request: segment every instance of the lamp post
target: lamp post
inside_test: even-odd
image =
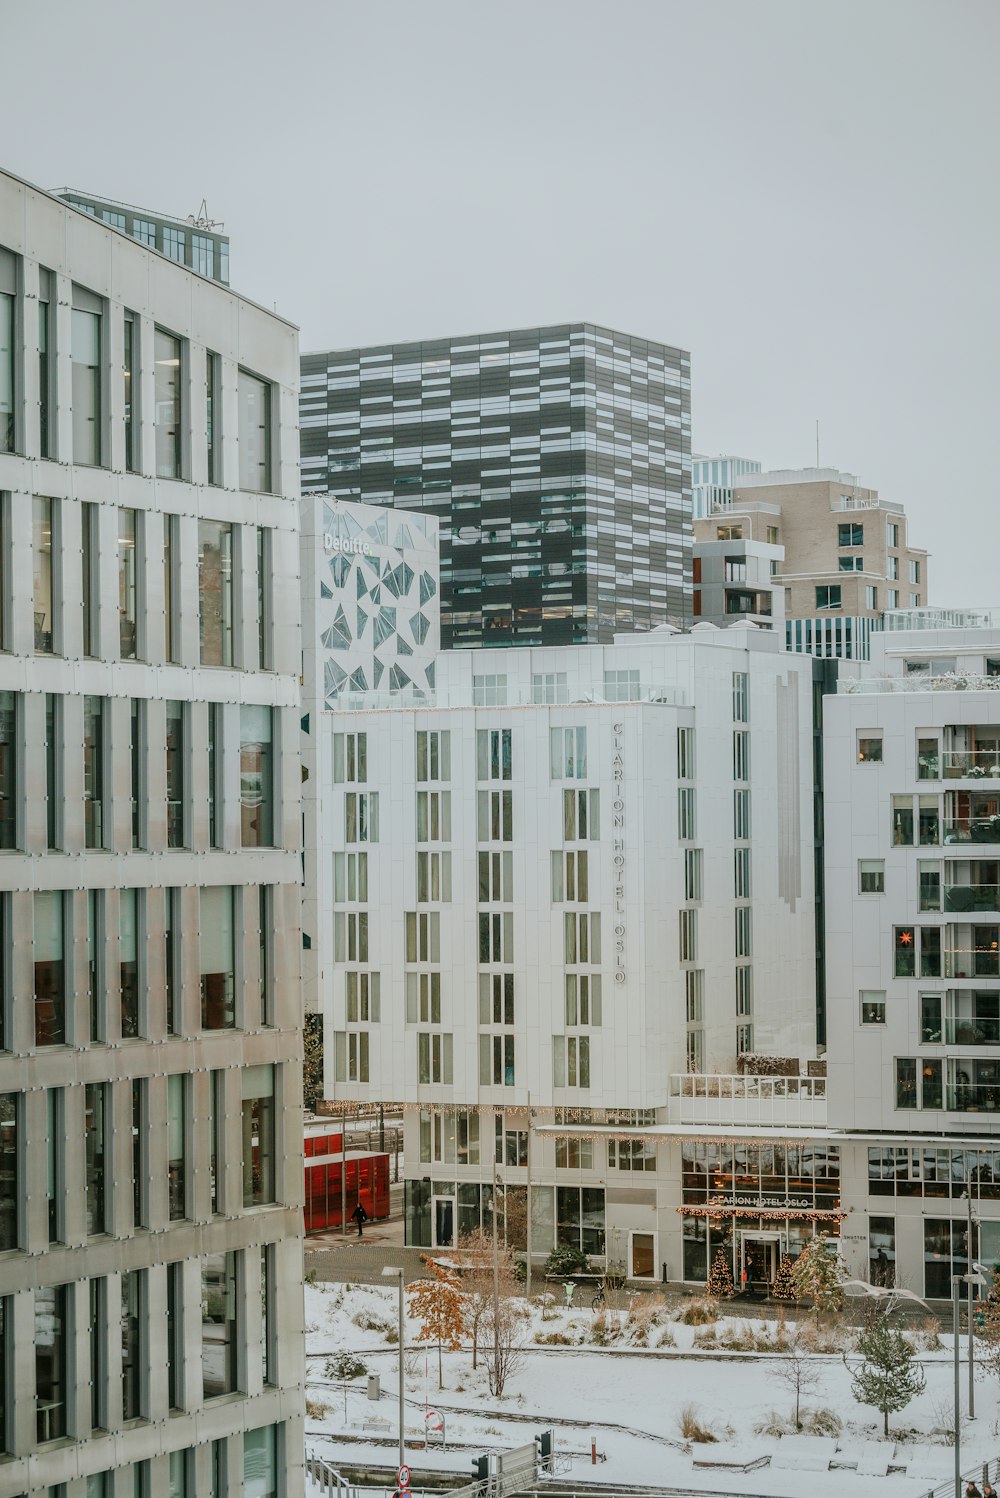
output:
[[[969,1284],[970,1309],[969,1334],[970,1390],[971,1395],[973,1370],[972,1363],[973,1358],[971,1308],[971,1285],[986,1283],[980,1266],[972,1261],[970,1244],[969,1262],[975,1272],[965,1275],[953,1275],[952,1280],[953,1357],[954,1377],[954,1441],[955,1457],[954,1464],[955,1498],[961,1498],[960,1409],[961,1367],[960,1350],[960,1320],[961,1286],[963,1282]]]
[[[967,1284],[968,1352],[968,1412],[970,1420],[975,1418],[974,1375],[973,1306],[973,1283],[983,1283],[981,1274],[970,1273],[966,1276]],[[967,1224],[966,1257],[970,1270],[981,1271],[981,1266],[973,1261],[973,1207],[971,1193],[963,1190],[961,1199],[965,1199],[967,1210]]]
[[[499,1269],[497,1215],[499,1194],[502,1189],[502,1183],[499,1170],[495,1170],[492,1209],[493,1295],[494,1361],[495,1368],[499,1361]]]
[[[384,1267],[381,1272],[384,1277],[397,1279],[398,1288],[398,1425],[398,1464],[400,1468],[405,1465],[404,1435],[404,1315],[403,1300],[404,1276],[402,1267]]]

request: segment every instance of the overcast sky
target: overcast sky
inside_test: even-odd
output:
[[[1000,121],[998,0],[283,0],[0,0],[4,70],[5,166],[45,188],[68,185],[184,216],[203,199],[231,235],[233,286],[299,323],[304,351],[581,318],[690,349],[694,448],[757,457],[767,468],[814,463],[816,417],[820,418],[820,456],[908,507],[913,542],[931,549],[931,602],[1000,604],[997,462]]]

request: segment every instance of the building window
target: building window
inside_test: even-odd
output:
[[[239,477],[241,489],[256,492],[272,492],[271,451],[271,385],[240,368],[238,375],[238,411]]]
[[[100,1277],[89,1280],[90,1346],[91,1424],[92,1430],[106,1430],[108,1426],[108,1285],[106,1277]],[[102,1490],[98,1489],[99,1498],[107,1498]]]
[[[605,1193],[603,1188],[558,1186],[556,1190],[556,1240],[559,1245],[575,1247],[590,1255],[602,1255],[605,1250]]]
[[[334,864],[334,901],[338,903],[355,902],[365,903],[368,899],[368,852],[356,853],[337,853],[333,854]]]
[[[258,668],[263,671],[272,669],[271,591],[272,549],[272,532],[270,528],[257,527],[257,611],[258,633]]]
[[[83,786],[85,845],[88,849],[102,849],[105,845],[105,757],[104,752],[106,707],[104,698],[87,695],[84,699],[84,782]]]
[[[749,723],[749,701],[750,687],[749,674],[745,672],[734,672],[732,678],[733,704],[733,720],[738,723]]]
[[[138,330],[135,315],[129,311],[125,311],[123,323],[124,345],[124,410],[125,466],[128,472],[138,472],[138,436],[141,426],[137,419],[139,387]]]
[[[16,437],[16,264],[14,255],[0,248],[0,452],[14,452]]]
[[[508,790],[502,791],[477,791],[477,837],[480,842],[512,842],[512,793]]]
[[[181,339],[162,329],[154,328],[155,451],[155,471],[157,477],[175,479],[181,478]]]
[[[899,604],[899,597],[898,590],[890,590],[887,590],[887,609],[892,610],[897,609]],[[891,562],[896,559],[889,558]]]
[[[916,976],[916,932],[914,927],[898,927],[894,928],[894,975],[898,978],[907,978]]]
[[[241,789],[241,838],[243,847],[274,847],[274,777],[273,740],[273,710],[270,706],[242,705],[240,711],[241,738],[240,757]]]
[[[201,520],[198,527],[199,543],[199,608],[201,664],[209,666],[233,666],[233,526],[225,522]]]
[[[345,843],[377,843],[379,839],[379,792],[347,792],[344,798],[345,822]]]
[[[697,962],[697,909],[683,909],[678,912],[679,932],[679,960],[683,962]]]
[[[749,840],[751,835],[751,807],[749,790],[737,790],[733,792],[734,824],[733,837],[738,840]]]
[[[747,730],[735,730],[733,736],[733,778],[738,781],[748,781],[750,777],[750,736]]]
[[[551,855],[551,898],[554,903],[576,900],[586,902],[589,898],[588,855],[586,851],[572,852],[553,851]]]
[[[134,1270],[123,1273],[121,1279],[121,1317],[123,1418],[127,1421],[146,1416],[144,1392],[144,1370],[147,1362],[144,1345],[147,1315],[146,1271]]]
[[[335,912],[333,924],[334,928],[334,957],[336,962],[353,961],[367,962],[368,958],[368,914],[365,910],[355,913]]]
[[[857,762],[862,763],[883,763],[883,739],[881,735],[859,734],[857,742]]]
[[[859,863],[859,893],[864,894],[883,894],[885,890],[885,864],[883,859],[861,859]]]
[[[167,700],[165,704],[166,732],[165,746],[166,758],[166,817],[167,847],[173,849],[186,847],[185,830],[186,793],[185,788],[187,749],[186,716],[187,703],[177,700]]]
[[[406,1023],[437,1024],[441,1023],[441,974],[436,972],[428,973],[407,972],[405,976]],[[482,981],[487,975],[480,975],[480,1006],[482,1009]]]
[[[118,581],[120,657],[124,660],[138,659],[137,627],[141,608],[137,590],[140,574],[139,541],[139,518],[136,509],[118,508]]]
[[[563,834],[566,841],[597,840],[600,836],[600,792],[596,790],[563,790]]]
[[[216,848],[223,846],[223,800],[221,780],[223,730],[223,705],[219,703],[208,703],[208,783],[209,847]]]
[[[133,888],[119,891],[119,951],[121,1038],[137,1038],[140,1033],[140,905],[141,893]]]
[[[206,350],[206,404],[205,408],[207,465],[207,481],[209,485],[218,486],[221,482],[221,448],[218,438],[218,421],[220,382],[220,363],[219,354]]]
[[[973,1223],[973,1241],[970,1254],[967,1223],[964,1214],[959,1219],[924,1219],[924,1293],[928,1298],[949,1299],[952,1294],[952,1278],[969,1272],[969,1259],[975,1259],[978,1251],[976,1225]]]
[[[563,672],[532,674],[532,701],[536,704],[565,704],[568,700],[567,674]]]
[[[168,1129],[168,1210],[170,1220],[182,1220],[188,1215],[186,1204],[188,1080],[183,1074],[172,1074],[167,1077]]]
[[[734,897],[738,899],[746,899],[751,897],[751,860],[749,848],[735,848],[734,853]]]
[[[149,1169],[149,1083],[147,1078],[133,1079],[131,1091],[131,1147],[133,1223],[134,1228],[148,1227]]]
[[[845,547],[859,546],[863,544],[863,524],[847,522],[838,524],[838,547]]]
[[[752,967],[748,965],[740,965],[735,968],[735,999],[736,1015],[741,1016],[748,1016],[752,1014],[753,1006]]]
[[[89,1012],[89,1038],[91,1042],[96,1042],[106,1037],[105,985],[103,981],[104,967],[105,901],[104,891],[91,889],[87,892],[88,914],[87,944],[86,953]]]
[[[740,540],[743,539],[743,528],[742,524],[731,524],[729,525],[718,525],[716,529],[716,539],[722,541]]]
[[[34,1296],[35,1408],[36,1416],[36,1441],[43,1443],[64,1437],[68,1428],[67,1414],[69,1399],[68,1381],[69,1313],[70,1288],[67,1284],[35,1288]]]
[[[132,698],[130,704],[129,720],[131,844],[134,849],[145,845],[145,815],[146,799],[144,791],[144,764],[146,748],[146,730],[148,703],[145,699]]]
[[[816,605],[817,609],[840,608],[842,604],[841,597],[841,585],[820,585],[815,588]]]
[[[208,1134],[209,1132],[209,1185],[211,1210],[214,1216],[222,1212],[222,1163],[226,1157],[224,1148],[226,1111],[225,1070],[213,1070],[210,1075]]]
[[[201,1261],[202,1363],[204,1399],[208,1399],[237,1391],[237,1307],[239,1303],[237,1281],[237,1255],[233,1252],[207,1254]]]
[[[440,963],[440,915],[436,912],[407,912],[404,918],[405,940],[405,959],[407,963]]]
[[[501,1025],[514,1026],[514,976],[512,972],[479,974],[479,1024],[484,1025]],[[439,980],[440,974],[432,974],[430,978]],[[407,983],[414,975],[407,975]]]
[[[552,780],[587,778],[587,732],[585,728],[552,728],[550,732],[550,772]]]
[[[450,782],[450,731],[417,731],[416,736],[416,778],[418,782],[435,781]],[[363,734],[356,737],[363,739]]]
[[[416,795],[416,841],[421,842],[436,841],[451,842],[451,794],[447,791],[418,791]]]
[[[696,811],[695,790],[691,788],[678,788],[678,838],[682,841],[692,841],[696,836]]]
[[[275,1067],[270,1064],[242,1068],[243,1203],[245,1208],[275,1202]]]
[[[896,1109],[913,1109],[917,1107],[917,1061],[913,1058],[896,1058]]]
[[[628,701],[639,701],[641,692],[640,671],[633,669],[604,671],[604,699],[609,702]]]
[[[909,604],[910,608],[916,608],[920,607],[920,595],[916,593],[911,592],[909,596]]]
[[[208,236],[192,233],[191,237],[192,255],[192,270],[206,277],[214,278],[214,241]]]
[[[567,973],[565,977],[565,1017],[567,1026],[574,1027],[579,1025],[599,1027],[602,1023],[602,982],[600,974]]]
[[[336,733],[333,737],[333,773],[335,783],[367,783],[367,737],[365,733],[348,734]]]
[[[838,560],[838,570],[842,572],[852,572],[856,571],[860,572],[864,570],[864,560],[862,556],[850,555],[852,556],[841,556]]]
[[[677,779],[686,780],[695,778],[695,730],[691,728],[677,728]]]
[[[862,990],[860,994],[860,1015],[862,1024],[885,1024],[886,996],[884,991]]]
[[[243,1465],[243,1481],[241,1491],[245,1498],[278,1498],[278,1472],[276,1427],[272,1425],[245,1432],[243,1439],[244,1456]]]
[[[877,588],[873,585],[867,585],[865,591],[866,598],[865,605],[867,609],[876,610],[878,606],[877,597]]]
[[[908,580],[911,585],[918,585],[920,582],[920,561],[910,559],[908,566]]]
[[[513,913],[509,911],[502,912],[480,912],[478,917],[479,925],[479,962],[483,964],[511,963],[514,957],[513,950]]]
[[[88,1082],[84,1089],[84,1149],[85,1195],[87,1199],[87,1233],[91,1238],[108,1231],[108,1149],[109,1143],[108,1082]]]
[[[58,595],[55,559],[59,554],[57,534],[59,502],[46,497],[36,496],[32,498],[33,551],[34,648],[36,653],[51,654],[58,649],[58,623],[57,619]]]
[[[37,1047],[66,1044],[66,992],[64,930],[64,896],[62,892],[38,891],[33,895],[34,925],[34,997],[35,1043]]]
[[[900,527],[898,523],[889,521],[887,524],[887,543],[889,548],[898,549],[900,542]]]
[[[102,341],[102,316],[100,312],[73,306],[71,326],[73,462],[81,465],[100,466],[102,461],[101,345]],[[82,295],[74,289],[74,301]]]
[[[608,1140],[608,1168],[634,1172],[638,1171],[655,1172],[657,1160],[655,1143],[640,1139],[613,1139]]]
[[[345,973],[345,1011],[347,1024],[380,1023],[380,974],[376,972],[361,972],[352,970]],[[429,977],[440,979],[440,974],[421,974],[421,978]],[[438,989],[437,1019],[440,1020],[440,1006]],[[407,981],[419,975],[407,974]]]
[[[98,594],[99,514],[97,503],[83,502],[81,506],[82,536],[82,575],[83,653],[85,657],[97,657],[100,653],[100,643],[97,601]]]
[[[507,781],[512,779],[512,749],[510,728],[497,730],[477,730],[477,779],[481,781],[502,780]]]
[[[186,232],[164,224],[162,232],[163,236],[163,253],[168,258],[182,264],[186,264]]]
[[[19,1184],[18,1093],[0,1093],[0,1252],[16,1249],[19,1245],[18,1220]],[[0,1299],[0,1315],[4,1303]],[[0,1450],[6,1449],[0,1441]],[[0,1395],[0,1405],[4,1401]]]
[[[555,1142],[555,1164],[557,1169],[593,1169],[593,1141],[571,1138],[557,1138]]]
[[[234,892],[230,886],[204,887],[200,890],[200,971],[202,1028],[206,1030],[234,1028],[235,1019]]]
[[[748,957],[752,955],[752,911],[750,906],[746,905],[736,906],[734,913],[735,921],[735,942],[734,949],[736,957]]]
[[[892,842],[894,847],[905,846],[912,846],[914,842],[914,829],[913,800],[911,796],[901,796],[893,795],[892,800]]]
[[[153,248],[156,247],[156,223],[133,216],[132,223],[132,237],[141,243]]]
[[[436,1084],[451,1085],[453,1081],[453,1036],[449,1034],[418,1032],[417,1036],[418,1048],[418,1082],[424,1084]]]
[[[490,707],[505,706],[507,701],[507,674],[473,675],[473,704],[477,706]]]
[[[590,1062],[590,1039],[586,1036],[553,1036],[553,1083],[554,1087],[588,1089],[591,1085]]]

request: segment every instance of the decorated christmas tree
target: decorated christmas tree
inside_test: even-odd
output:
[[[792,1271],[792,1262],[788,1254],[782,1254],[771,1291],[772,1299],[784,1302],[790,1302],[796,1299],[795,1284]]]
[[[792,1267],[792,1274],[797,1298],[811,1301],[814,1314],[818,1318],[821,1313],[832,1314],[840,1310],[843,1303],[843,1276],[836,1250],[819,1238],[814,1238],[804,1248]]]
[[[734,1294],[734,1281],[729,1261],[725,1249],[721,1247],[717,1250],[706,1285],[706,1294],[713,1299],[732,1298]]]

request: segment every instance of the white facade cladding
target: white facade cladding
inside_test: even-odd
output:
[[[993,1265],[1000,1251],[1000,628],[930,628],[906,631],[898,626],[871,637],[872,659],[856,678],[841,677],[838,696],[826,699],[824,749],[826,826],[827,982],[830,1124],[854,1141],[844,1145],[844,1207],[850,1211],[845,1237],[852,1270],[867,1270],[882,1250],[898,1281],[922,1294],[950,1295],[950,1275],[967,1269],[967,1191],[973,1200],[973,1256]]]
[[[0,175],[0,925],[0,1492],[74,1498],[302,1492],[301,1113],[298,694],[300,661],[296,331],[289,324],[18,179]]]
[[[704,1278],[702,1241],[687,1249],[681,1213],[681,1136],[701,1137],[681,1073],[736,1071],[737,1057],[758,1051],[804,1059],[814,1053],[812,662],[784,653],[776,635],[743,624],[722,632],[707,624],[681,635],[668,627],[603,646],[462,651],[440,656],[434,695],[365,702],[324,715],[318,732],[331,735],[331,774],[318,799],[320,862],[330,864],[332,924],[319,919],[316,1004],[324,1016],[327,1098],[399,1100],[406,1107],[407,1240],[442,1245],[478,1223],[488,1208],[495,1160],[501,1164],[514,1202],[526,1187],[527,1115],[531,1104],[533,1252],[544,1257],[557,1238],[626,1261],[635,1277]]]

